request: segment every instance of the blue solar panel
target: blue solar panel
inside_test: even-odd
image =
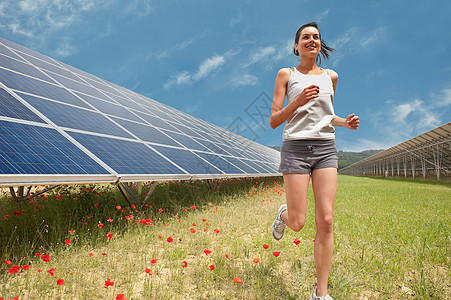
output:
[[[119,127],[103,115],[97,112],[91,110],[87,110],[59,103],[24,94],[16,93],[39,111],[48,117],[54,123],[59,126],[94,132],[113,135],[121,137],[132,138],[132,136]]]
[[[14,118],[22,120],[25,120],[37,122],[44,122],[43,120],[23,104],[18,100],[4,90],[4,89],[0,88],[0,115],[2,116]]]
[[[71,142],[54,129],[11,122],[0,121],[0,174],[107,174],[108,172],[91,158],[84,153]]]
[[[170,163],[147,146],[141,143],[121,140],[85,134],[79,133],[71,133],[69,134],[81,143],[103,161],[120,174],[180,174],[184,172],[171,163]]]
[[[72,182],[71,176],[90,175],[86,182],[109,182],[126,178],[130,180],[153,180],[186,178],[213,178],[231,176],[261,176],[276,175],[279,159],[278,152],[158,102],[21,46],[0,38],[0,186],[11,181],[12,175],[41,175],[63,174],[53,181]]]

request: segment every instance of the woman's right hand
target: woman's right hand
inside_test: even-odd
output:
[[[298,107],[302,106],[309,102],[311,100],[318,97],[319,95],[319,86],[313,85],[309,85],[311,86],[306,87],[296,99],[297,100],[295,100],[298,105]]]

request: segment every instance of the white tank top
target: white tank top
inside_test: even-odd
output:
[[[333,104],[334,98],[334,92],[331,78],[327,72],[323,70],[321,75],[304,75],[295,68],[290,70],[290,77],[287,86],[287,99],[289,103],[299,96],[303,89],[313,84],[319,86],[319,96],[300,107],[289,117],[285,126],[283,134],[283,140],[299,140],[314,139],[329,140],[335,138],[335,130],[331,123],[335,117]]]

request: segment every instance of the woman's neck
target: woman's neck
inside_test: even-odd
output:
[[[297,67],[298,71],[299,71],[306,74],[315,72],[316,70],[317,72],[318,67],[316,64],[316,57],[314,58],[306,57],[302,57],[300,61],[300,63]]]

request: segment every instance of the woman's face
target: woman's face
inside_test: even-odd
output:
[[[317,28],[313,27],[307,27],[302,30],[297,44],[295,44],[295,47],[298,51],[300,56],[317,56],[321,49],[321,45],[320,34]]]

